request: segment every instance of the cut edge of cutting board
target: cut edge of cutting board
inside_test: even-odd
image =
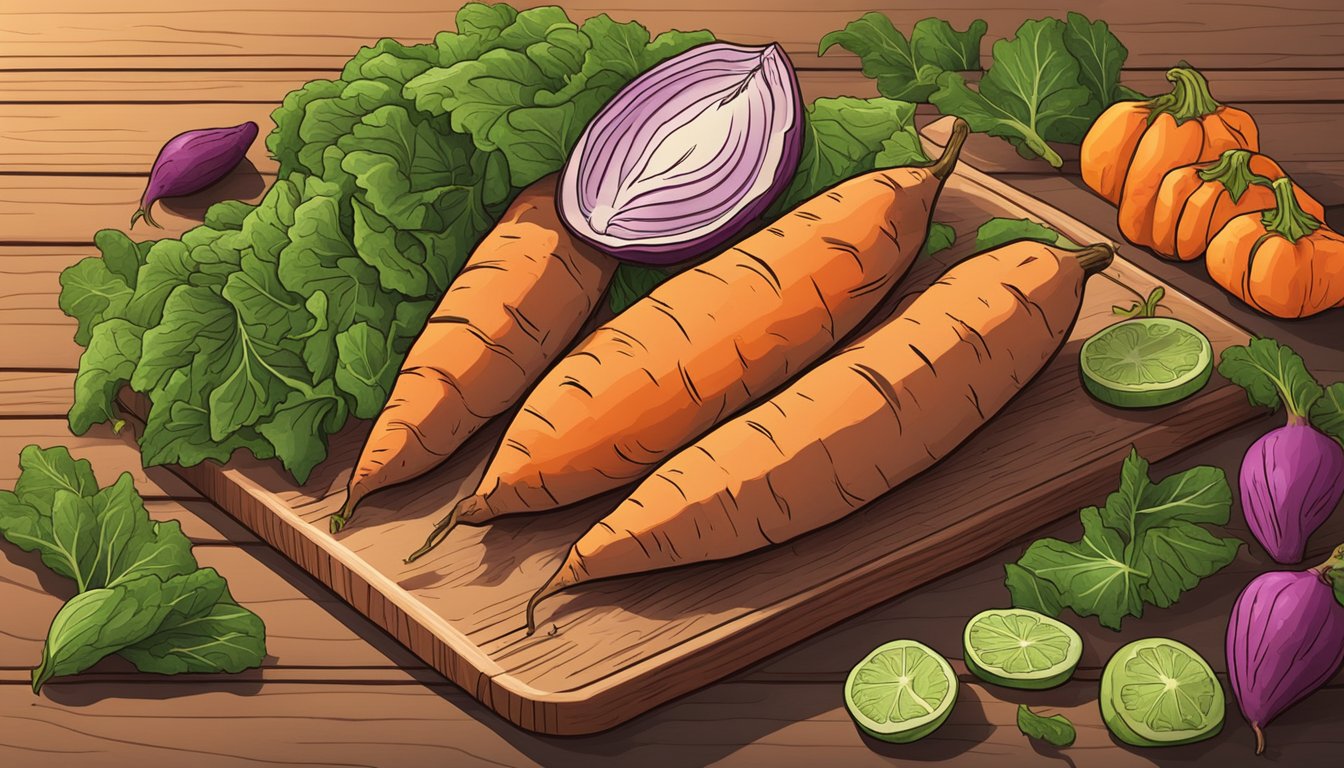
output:
[[[944,575],[949,554],[962,563],[988,557],[1011,542],[1061,518],[1115,487],[1115,468],[1133,445],[1154,462],[1257,417],[1240,389],[1224,383],[1215,390],[1203,392],[1197,406],[1175,405],[1163,421],[1150,423],[1119,445],[1100,446],[1083,466],[1050,477],[1023,494],[982,509],[931,536],[920,538],[825,581],[801,587],[785,598],[759,606],[586,685],[566,690],[540,690],[513,676],[440,615],[328,533],[325,526],[309,524],[271,491],[236,469],[209,462],[190,468],[172,467],[175,472],[420,657],[489,708],[520,727],[545,734],[578,735],[607,730],[665,702],[721,679],[861,612]],[[1042,202],[968,166],[960,164],[955,174],[1022,209],[1023,214],[1050,224],[1077,243],[1112,242],[1103,235]],[[1190,307],[1249,339],[1250,333],[1191,299]],[[128,391],[120,399],[134,417],[142,419],[148,402]],[[924,140],[932,148],[939,124],[927,127]],[[1125,268],[1160,282],[1128,261]]]

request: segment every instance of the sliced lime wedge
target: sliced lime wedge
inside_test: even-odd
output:
[[[958,681],[948,662],[929,647],[912,640],[899,640],[880,646],[852,669],[845,684],[845,704],[851,716],[863,731],[880,740],[898,743],[912,742],[930,734],[946,720],[957,697]]]
[[[1187,744],[1212,737],[1222,728],[1225,714],[1225,695],[1220,683],[1206,661],[1188,646],[1171,639],[1156,637],[1135,641],[1118,650],[1108,662],[1101,681],[1100,706],[1104,722],[1114,735],[1123,742],[1137,746],[1161,746]]]
[[[1198,392],[1208,381],[1212,370],[1213,354],[1209,340],[1197,328],[1171,317],[1130,319],[1108,327],[1095,334],[1084,343],[1080,352],[1081,373],[1085,387],[1096,398],[1111,405],[1128,408],[1143,408],[1171,404]]]
[[[967,667],[982,680],[1002,686],[1026,689],[1042,689],[1054,687],[1067,681],[1074,672],[1082,653],[1082,641],[1078,633],[1062,622],[1034,611],[1019,609],[1004,609],[983,611],[970,619],[963,632],[964,655]]]

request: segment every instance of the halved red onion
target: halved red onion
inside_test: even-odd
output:
[[[779,45],[747,46],[718,42],[697,46],[650,69],[623,88],[585,128],[562,171],[557,204],[561,218],[576,236],[614,257],[638,263],[666,265],[703,255],[735,237],[767,208],[790,182],[800,158],[803,120],[801,92],[791,64]]]

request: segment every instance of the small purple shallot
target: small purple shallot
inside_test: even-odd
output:
[[[158,153],[150,172],[148,182],[140,200],[140,206],[131,217],[131,228],[142,217],[152,226],[158,227],[150,212],[153,204],[161,199],[193,194],[218,182],[240,163],[258,134],[258,125],[249,121],[233,127],[201,129],[183,132],[169,140]]]

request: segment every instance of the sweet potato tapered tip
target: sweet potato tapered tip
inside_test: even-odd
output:
[[[574,584],[578,583],[578,579],[574,578],[572,572],[567,577],[568,566],[563,564],[529,600],[526,609],[526,636],[531,636],[536,630],[535,609],[540,602]]]
[[[486,499],[479,495],[472,495],[457,502],[447,516],[439,521],[420,548],[407,557],[404,562],[408,564],[417,560],[435,548],[461,523],[470,523],[484,514],[488,519],[489,509]]]

